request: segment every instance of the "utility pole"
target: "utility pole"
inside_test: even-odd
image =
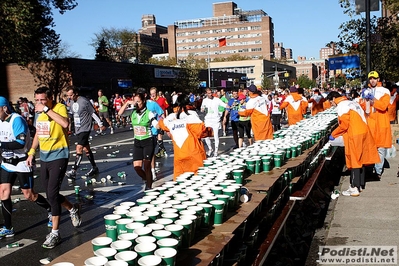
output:
[[[365,6],[366,10],[366,52],[366,76],[371,70],[371,45],[370,40],[371,42],[370,33],[371,35],[370,30],[371,26],[370,25],[370,5],[370,0],[365,0],[366,4]]]

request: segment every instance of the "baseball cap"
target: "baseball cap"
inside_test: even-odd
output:
[[[251,84],[247,89],[251,92],[254,92],[252,93],[257,92],[257,87],[255,85]]]
[[[379,76],[378,72],[374,71],[371,71],[368,75],[369,80],[371,77],[375,78],[379,78]]]
[[[294,86],[292,86],[289,88],[290,92],[296,92],[299,90]]]
[[[0,107],[6,106],[10,109],[9,101],[4,97],[2,96],[0,96]]]
[[[246,99],[246,96],[242,94],[240,94],[238,98],[238,100],[241,100]]]

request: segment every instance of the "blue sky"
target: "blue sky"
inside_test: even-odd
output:
[[[154,0],[150,1],[130,0],[78,0],[78,7],[62,15],[54,11],[55,30],[61,35],[62,42],[68,44],[70,51],[81,56],[81,58],[94,59],[95,49],[90,45],[95,33],[100,32],[102,28],[115,28],[119,29],[126,28],[137,31],[141,28],[141,17],[145,14],[155,14],[157,24],[164,26],[172,25],[175,21],[182,20],[212,17],[213,13],[213,3],[230,1],[204,0],[197,1],[167,0]],[[282,42],[285,48],[292,48],[294,60],[299,56],[319,58],[319,50],[331,41],[337,41],[340,30],[338,29],[342,22],[348,21],[349,17],[345,15],[337,0],[236,0],[237,6],[243,10],[256,10],[261,9],[271,16],[275,29],[275,42]]]

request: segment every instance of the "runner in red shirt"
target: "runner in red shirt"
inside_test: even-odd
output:
[[[119,116],[118,113],[122,106],[124,102],[122,98],[119,93],[115,93],[115,98],[113,102],[113,106],[115,111],[115,115],[117,124],[118,127],[122,125],[120,123],[122,122],[123,125],[126,125],[125,121],[125,117]]]

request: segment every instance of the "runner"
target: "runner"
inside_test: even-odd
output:
[[[69,155],[69,143],[67,131],[69,124],[66,106],[60,103],[53,102],[51,91],[45,87],[41,87],[35,90],[35,112],[39,114],[36,119],[36,131],[31,148],[28,153],[27,166],[33,166],[34,157],[37,149],[40,144],[40,158],[41,162],[40,173],[40,177],[45,188],[47,197],[51,207],[52,213],[52,220],[53,226],[51,232],[47,235],[42,247],[50,250],[60,243],[61,239],[59,231],[61,209],[61,205],[69,211],[73,226],[77,227],[81,224],[80,207],[79,203],[71,204],[60,192],[60,185],[62,182],[67,168]]]
[[[45,197],[33,191],[34,182],[32,168],[27,166],[25,162],[27,155],[27,151],[30,144],[30,135],[28,125],[25,119],[20,115],[12,111],[6,98],[0,96],[0,144],[2,160],[1,162],[0,183],[0,195],[2,212],[4,219],[4,226],[0,230],[0,237],[11,237],[15,234],[12,224],[12,212],[11,189],[17,178],[25,198],[30,201],[34,202],[47,210],[49,219],[48,226],[52,227],[51,218],[51,208]]]
[[[73,115],[75,134],[77,137],[76,153],[76,157],[75,162],[71,170],[66,172],[66,176],[68,179],[68,181],[73,181],[76,177],[76,172],[79,167],[83,157],[83,151],[84,151],[92,166],[92,168],[89,172],[84,175],[87,177],[92,177],[96,176],[100,172],[95,162],[93,153],[90,147],[89,142],[89,138],[92,126],[92,118],[96,121],[101,131],[103,127],[102,123],[100,119],[97,115],[92,105],[88,99],[78,94],[78,90],[72,87],[68,89],[67,94],[68,99],[70,99],[71,103],[71,110]]]

